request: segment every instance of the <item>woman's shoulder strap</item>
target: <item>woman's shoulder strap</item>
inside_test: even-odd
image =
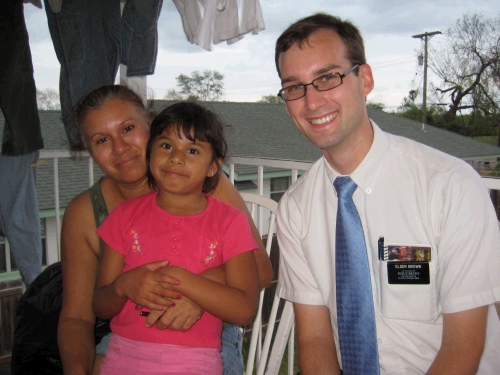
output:
[[[105,202],[104,197],[102,193],[101,187],[101,183],[105,176],[102,176],[97,182],[92,185],[89,189],[90,198],[92,203],[94,215],[96,226],[97,229],[109,214]],[[104,248],[104,244],[103,240],[99,238],[99,258],[101,258],[103,253]]]
[[[89,188],[90,197],[92,204],[93,208],[96,227],[99,227],[100,225],[108,215],[108,212],[101,188],[101,183],[105,176],[103,176],[95,183]]]

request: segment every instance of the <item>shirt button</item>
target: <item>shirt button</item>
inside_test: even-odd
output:
[[[372,193],[372,189],[371,188],[367,188],[366,191],[367,194],[371,194]]]
[[[382,343],[383,339],[382,341],[382,338],[378,338],[378,341],[377,339],[378,343]]]
[[[172,245],[171,248],[173,252],[176,252],[177,251],[177,247],[174,245]]]
[[[171,238],[173,241],[177,241],[177,238],[175,234],[174,233],[171,237]]]
[[[175,229],[179,229],[180,228],[180,224],[177,222],[175,222],[173,226],[174,226]]]

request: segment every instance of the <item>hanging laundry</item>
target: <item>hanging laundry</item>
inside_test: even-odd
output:
[[[120,0],[44,0],[49,29],[56,54],[61,65],[59,85],[61,106],[65,130],[72,151],[84,149],[78,127],[71,110],[85,94],[99,86],[113,84],[120,64],[127,65],[127,77],[150,75],[154,74],[158,48],[157,24],[163,0],[126,0],[123,5],[123,13],[120,9]]]
[[[0,111],[4,118],[4,129],[0,136],[1,143],[0,166],[0,235],[6,237],[10,244],[10,249],[25,285],[29,286],[42,271],[42,259],[41,232],[36,189],[36,175],[34,166],[44,145],[37,106],[35,81],[33,75],[33,65],[28,33],[25,22],[23,0],[0,0]]]
[[[218,44],[224,41],[228,44],[232,44],[242,39],[245,34],[249,33],[256,34],[265,28],[260,4],[259,0],[241,0],[241,19],[239,18],[238,5],[237,0],[173,0],[181,16],[184,30],[188,40],[206,50],[211,50],[211,43]]]

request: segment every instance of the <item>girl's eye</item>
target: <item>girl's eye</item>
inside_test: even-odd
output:
[[[162,143],[160,146],[160,147],[168,150],[171,149],[171,145],[167,143]]]
[[[189,154],[197,154],[199,153],[198,150],[194,149],[189,149]]]

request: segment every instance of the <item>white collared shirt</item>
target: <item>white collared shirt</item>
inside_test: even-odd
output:
[[[383,132],[373,121],[374,141],[364,160],[350,176],[358,186],[353,198],[362,222],[368,254],[375,310],[381,374],[421,374],[427,371],[440,348],[442,332],[442,314],[457,312],[489,304],[487,341],[478,374],[497,374],[500,368],[500,323],[493,304],[500,299],[500,235],[498,223],[487,191],[479,175],[464,161],[408,139]],[[338,173],[330,167],[325,158],[321,158],[286,192],[279,203],[278,218],[278,237],[281,255],[278,289],[280,297],[303,304],[326,305],[330,310],[337,351],[339,347],[337,329],[334,252],[337,200],[333,182]],[[384,237],[386,245],[418,245],[431,247],[430,285],[388,284],[387,261],[379,260],[377,243],[380,237]]]

